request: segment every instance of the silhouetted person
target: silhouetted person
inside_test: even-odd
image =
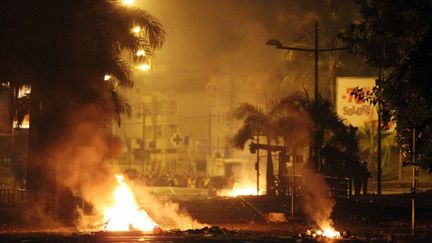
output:
[[[371,174],[368,170],[367,165],[367,161],[363,161],[361,164],[360,169],[361,176],[362,192],[363,195],[367,195],[368,187],[368,180],[371,176]]]
[[[354,170],[352,175],[354,188],[354,195],[359,196],[361,191],[362,183],[362,179],[361,166],[359,162],[358,162],[354,164]]]

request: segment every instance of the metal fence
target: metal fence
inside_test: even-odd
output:
[[[330,187],[332,196],[338,198],[350,198],[352,195],[352,182],[351,178],[338,177],[334,177],[326,176],[325,179],[328,184]]]
[[[17,207],[22,204],[26,201],[27,193],[25,190],[19,189],[14,189],[0,188],[0,211],[2,211]]]
[[[352,198],[352,182],[351,178],[324,176],[325,180],[330,188],[330,196],[337,198]],[[277,185],[277,189],[284,195],[291,195],[291,190],[290,186],[292,179],[290,176],[286,176],[282,179],[287,183]],[[307,181],[304,181],[302,175],[295,175],[295,187],[294,189],[297,196],[301,196],[303,189],[303,183],[307,183]]]
[[[30,212],[31,210],[36,208],[41,211],[48,215],[52,215],[54,212],[54,204],[55,200],[53,195],[49,193],[43,192],[27,191],[23,189],[9,188],[0,188],[0,214],[4,217],[0,217],[0,222],[7,221],[11,219],[17,219],[23,216],[23,212]]]

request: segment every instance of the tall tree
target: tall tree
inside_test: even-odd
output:
[[[369,65],[383,69],[382,76],[378,81],[372,102],[377,102],[377,98],[381,98],[381,108],[380,112],[385,122],[393,121],[396,125],[397,139],[401,145],[408,145],[412,143],[412,129],[420,126],[424,128],[422,137],[418,138],[417,145],[418,151],[423,157],[423,165],[427,165],[427,161],[432,158],[427,149],[431,143],[432,131],[428,126],[421,126],[432,117],[432,111],[429,105],[432,101],[430,94],[432,88],[430,84],[431,76],[430,60],[431,54],[432,1],[428,0],[417,0],[413,1],[401,0],[394,1],[388,0],[381,1],[359,0],[357,2],[361,9],[362,20],[351,24],[339,37],[351,46],[353,54],[364,57]],[[410,146],[401,146],[406,149]]]
[[[55,191],[56,180],[54,168],[66,168],[66,162],[54,161],[53,148],[60,143],[66,146],[83,146],[65,143],[65,137],[82,122],[98,122],[101,128],[108,127],[112,120],[119,120],[120,114],[129,108],[117,92],[116,86],[133,87],[131,67],[126,60],[143,61],[152,56],[154,49],[161,47],[164,40],[164,32],[159,22],[145,10],[124,6],[121,1],[102,0],[98,1],[77,0],[73,1],[64,0],[54,1],[45,0],[33,1],[2,1],[2,13],[0,17],[0,78],[2,82],[9,82],[16,88],[26,85],[31,87],[30,104],[30,130],[27,187],[32,190]],[[81,116],[77,113],[85,107],[93,107],[97,111],[88,116]],[[137,51],[144,51],[147,55],[136,56]],[[104,80],[105,75],[110,75],[112,79]],[[131,31],[135,27],[140,27],[139,31]],[[47,166],[54,162],[56,166]]]
[[[344,124],[342,118],[340,118],[334,110],[333,105],[327,100],[319,96],[318,100],[310,100],[306,92],[306,95],[293,95],[282,99],[281,103],[287,105],[294,105],[301,106],[304,111],[306,111],[308,117],[311,124],[309,131],[310,132],[309,136],[314,139],[317,145],[317,151],[314,151],[314,155],[317,159],[311,160],[317,163],[315,166],[318,170],[324,170],[322,151],[331,146],[342,152],[352,152],[354,155],[357,151],[357,142],[355,139],[355,134],[352,133],[352,128]]]
[[[238,130],[233,139],[235,147],[242,149],[247,141],[253,139],[255,135],[260,134],[266,135],[268,144],[283,140],[286,152],[290,154],[296,154],[297,150],[306,147],[314,139],[318,139],[319,157],[319,164],[315,167],[324,172],[324,166],[321,153],[331,147],[339,153],[349,154],[351,164],[346,166],[354,165],[358,160],[356,156],[358,146],[355,136],[355,131],[352,127],[346,126],[334,111],[330,102],[320,97],[318,101],[311,100],[305,95],[296,93],[278,101],[274,101],[268,108],[268,112],[264,112],[260,108],[247,103],[242,105],[237,109],[235,114],[237,119],[243,119],[243,126]],[[268,163],[267,170],[272,169],[271,159],[268,159]],[[317,133],[320,136],[314,138]]]

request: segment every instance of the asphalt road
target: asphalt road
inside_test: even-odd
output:
[[[235,198],[199,196],[194,195],[190,197],[171,197],[195,219],[206,224],[219,226],[220,231],[212,232],[188,231],[166,232],[162,234],[96,234],[79,232],[71,228],[46,228],[8,227],[0,225],[0,242],[156,242],[318,242],[327,241],[323,239],[313,239],[303,234],[314,225],[301,212],[301,205],[298,205],[295,217],[288,217],[288,223],[267,223],[261,214],[272,212],[284,212],[288,214],[290,207],[288,198],[250,197]],[[412,237],[410,233],[411,216],[410,211],[410,194],[359,197],[348,199],[338,199],[332,216],[338,231],[349,231],[348,238],[340,239],[332,242],[432,242],[432,191],[418,194],[417,201],[417,207],[416,236]]]

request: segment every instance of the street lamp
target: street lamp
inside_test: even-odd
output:
[[[130,6],[134,4],[135,0],[123,0],[123,4],[127,6]]]
[[[275,46],[278,49],[285,49],[289,50],[298,51],[313,52],[314,54],[314,97],[316,101],[318,98],[319,93],[318,84],[318,54],[321,52],[326,52],[343,50],[347,50],[350,48],[346,47],[334,48],[319,49],[319,40],[318,35],[319,30],[318,21],[315,21],[315,43],[314,48],[306,48],[292,47],[284,46],[279,40],[273,39],[267,41],[266,44],[267,45]]]
[[[315,21],[314,31],[315,35],[314,48],[304,48],[284,46],[279,40],[273,39],[266,42],[266,45],[274,46],[278,49],[283,49],[296,51],[313,52],[314,54],[314,99],[317,105],[319,105],[318,100],[319,93],[318,84],[318,57],[319,53],[324,52],[336,51],[343,50],[348,50],[350,47],[331,48],[319,49],[319,30],[318,21]],[[320,170],[321,168],[320,158],[318,150],[319,145],[317,139],[315,139],[314,146],[314,155],[318,169]]]
[[[136,52],[136,56],[141,57],[141,56],[145,56],[146,54],[144,50],[142,49],[141,49]]]
[[[151,65],[147,63],[144,63],[139,65],[138,64],[137,69],[138,69],[142,71],[147,71],[151,69]]]

